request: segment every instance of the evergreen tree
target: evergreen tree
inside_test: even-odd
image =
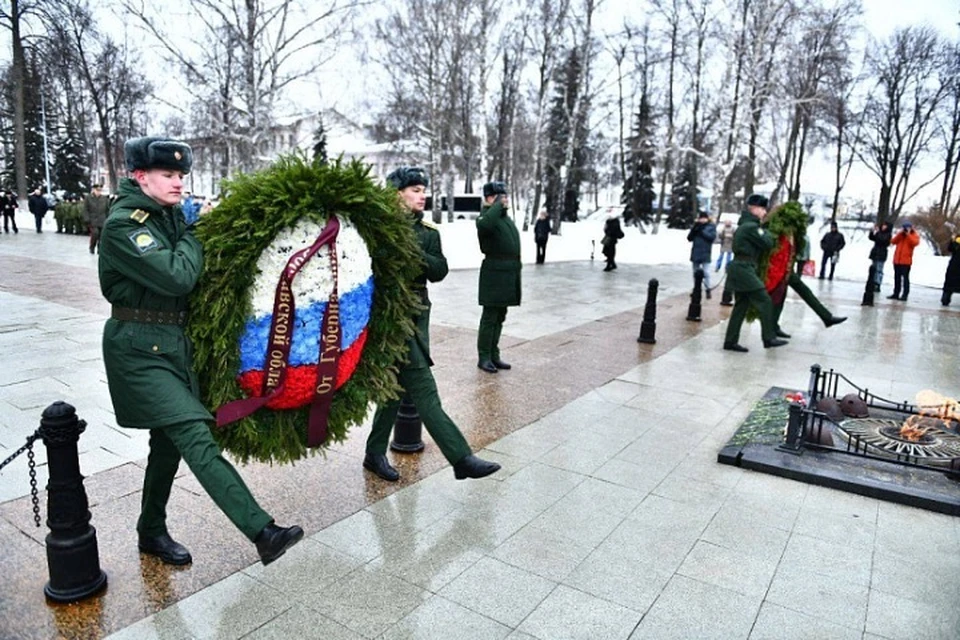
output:
[[[53,153],[55,158],[52,179],[55,188],[63,190],[68,193],[79,195],[86,193],[90,187],[89,171],[87,166],[85,146],[82,137],[74,124],[69,120],[58,134]]]
[[[28,194],[16,194],[23,199],[38,186],[42,188],[45,184],[45,169],[43,148],[40,89],[35,59],[29,61],[24,70],[24,83],[26,174],[26,182]],[[2,105],[1,104],[3,128],[0,132],[0,142],[7,158],[13,158],[14,144],[13,117],[13,89],[9,67],[4,75]],[[0,180],[5,188],[14,188],[16,183],[15,164],[9,161],[4,167]]]
[[[546,130],[547,142],[545,175],[546,179],[545,200],[546,208],[553,220],[574,221],[578,219],[580,188],[585,176],[585,167],[588,154],[586,124],[574,111],[580,90],[581,67],[577,48],[572,48],[568,54],[564,65],[558,69],[556,81],[557,91],[550,112]],[[570,135],[575,135],[573,158],[568,166],[566,155]],[[581,113],[586,113],[589,109],[581,109]]]
[[[624,205],[624,221],[628,224],[653,223],[653,204],[655,200],[655,190],[652,172],[655,155],[654,143],[652,139],[654,124],[648,99],[644,93],[637,112],[632,136],[628,140],[628,155],[627,164],[629,172],[622,191],[621,201]]]
[[[327,133],[325,129],[322,117],[322,112],[318,112],[317,117],[317,127],[315,130],[313,138],[314,142],[312,149],[314,159],[319,159],[324,164],[328,162],[327,147]]]
[[[682,168],[673,184],[670,209],[667,221],[668,228],[688,229],[692,226],[700,210],[698,196],[699,190],[694,185],[694,173],[696,169],[691,158],[687,157],[684,161]]]

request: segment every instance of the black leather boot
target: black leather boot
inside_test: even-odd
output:
[[[188,550],[182,545],[173,540],[167,533],[156,536],[139,536],[138,546],[140,551],[146,554],[154,556],[167,564],[178,566],[189,564],[192,562],[192,557]]]
[[[363,467],[385,480],[390,482],[394,482],[398,480],[400,476],[398,472],[389,462],[385,454],[375,454],[367,452],[363,462]]]
[[[772,338],[774,339],[762,341],[765,348],[772,348],[787,345],[788,341],[777,338]]]
[[[498,369],[506,370],[510,370],[512,367],[510,364],[498,358],[491,359],[491,363]]]
[[[254,540],[263,565],[268,565],[280,557],[291,547],[301,540],[304,534],[303,529],[296,525],[284,528],[271,523],[266,526]]]
[[[502,467],[497,463],[486,461],[472,454],[466,456],[453,465],[456,479],[477,478],[481,478],[490,475],[498,470]]]
[[[496,365],[490,360],[482,360],[478,362],[478,367],[486,372],[491,373],[497,373],[498,369]]]
[[[742,353],[748,352],[748,348],[742,346],[737,343],[731,343],[727,342],[729,343],[724,343],[723,348],[725,350],[737,352],[744,352]]]

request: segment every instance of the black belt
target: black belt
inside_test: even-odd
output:
[[[751,258],[741,257],[734,255],[733,261],[740,262],[751,264],[757,264],[756,260]]]
[[[113,306],[111,317],[117,320],[135,322],[145,324],[152,324],[185,326],[187,322],[187,311],[164,311]]]
[[[517,255],[497,254],[486,254],[485,257],[489,259],[502,260],[519,260],[521,256]]]

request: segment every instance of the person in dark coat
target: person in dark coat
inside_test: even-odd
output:
[[[480,270],[478,292],[479,304],[483,307],[478,332],[478,368],[490,373],[510,369],[511,365],[501,359],[499,344],[503,326],[509,306],[519,306],[521,301],[521,283],[520,236],[515,224],[507,214],[509,206],[506,185],[502,182],[490,182],[483,186],[484,204],[480,215],[476,221],[480,249],[484,256]]]
[[[102,184],[94,184],[90,193],[84,198],[83,205],[83,215],[90,232],[89,251],[92,255],[97,250],[109,207],[109,198],[102,193]]]
[[[953,293],[960,291],[960,234],[951,239],[947,249],[950,255],[950,259],[946,270],[941,299],[941,303],[944,307],[950,305]]]
[[[888,222],[884,222],[874,227],[867,237],[875,244],[869,253],[869,258],[872,262],[874,269],[875,291],[880,291],[882,282],[884,265],[888,255],[888,249],[892,236],[891,228]]]
[[[608,272],[616,269],[617,267],[615,260],[616,254],[616,247],[618,240],[623,238],[624,234],[621,228],[620,222],[618,217],[614,216],[606,220],[604,228],[604,235],[601,241],[602,247],[602,252],[606,259],[606,265],[603,271]]]
[[[28,198],[28,208],[35,218],[36,230],[37,233],[42,233],[42,224],[44,216],[49,209],[49,204],[43,194],[42,189],[38,187]]]
[[[751,194],[746,201],[746,210],[742,212],[733,241],[734,258],[727,270],[727,285],[734,294],[735,300],[726,331],[723,349],[736,352],[748,352],[747,348],[739,344],[740,331],[750,306],[755,308],[761,323],[763,344],[765,348],[777,347],[787,344],[786,340],[777,338],[773,302],[758,271],[758,258],[775,246],[776,239],[760,227],[768,206],[768,198],[760,194]]]
[[[398,367],[398,381],[415,406],[424,426],[454,470],[456,479],[485,477],[500,469],[499,464],[483,460],[472,454],[469,445],[457,426],[443,409],[435,381],[430,368],[433,364],[429,347],[429,322],[431,305],[426,282],[440,282],[448,273],[448,264],[442,250],[439,230],[423,217],[428,179],[423,169],[415,167],[400,167],[386,176],[387,183],[396,188],[402,206],[406,210],[422,251],[424,269],[414,282],[414,288],[419,290],[424,308],[415,318],[416,332],[408,339],[406,359]],[[377,407],[367,442],[363,467],[385,480],[392,482],[399,480],[399,473],[389,462],[386,455],[389,438],[397,418],[400,402],[399,397]]]
[[[709,267],[712,261],[712,247],[717,235],[716,226],[711,222],[707,212],[701,211],[687,236],[687,240],[692,243],[690,259],[694,275],[700,269],[703,273],[703,284],[707,299],[711,299],[710,282],[709,275],[710,271]]]
[[[545,252],[551,229],[551,225],[548,216],[547,211],[544,209],[539,212],[534,228],[534,236],[537,250],[536,255],[536,264],[544,264],[545,260]]]
[[[12,227],[15,234],[18,233],[16,221],[16,213],[19,207],[16,196],[8,189],[4,194],[1,201],[4,227],[4,233],[9,233],[10,225],[12,222]]]
[[[845,247],[845,239],[842,233],[838,232],[837,222],[831,222],[829,232],[825,234],[821,240],[820,245],[823,252],[823,259],[820,272],[819,279],[824,279],[827,263],[829,260],[830,266],[829,280],[833,280],[836,265],[838,261],[840,251]]]
[[[170,138],[146,137],[126,141],[124,148],[126,166],[132,177],[120,181],[119,195],[104,226],[98,266],[101,291],[112,307],[111,316],[105,323],[102,344],[107,381],[117,423],[124,428],[149,429],[150,441],[137,529],[139,551],[176,566],[193,562],[189,551],[171,537],[167,527],[167,502],[182,458],[213,501],[248,539],[254,542],[263,564],[270,564],[304,536],[301,527],[280,528],[259,505],[231,463],[224,458],[210,431],[213,417],[200,400],[198,379],[192,364],[192,346],[184,330],[189,296],[197,283],[203,267],[203,248],[183,218],[179,205],[183,177],[192,167],[191,147]]]

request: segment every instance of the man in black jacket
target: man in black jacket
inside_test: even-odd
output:
[[[838,230],[836,222],[831,222],[830,231],[822,237],[820,245],[823,252],[823,259],[820,272],[819,279],[824,279],[826,266],[828,261],[830,262],[830,269],[829,280],[833,280],[836,264],[839,258],[839,253],[845,245],[845,238]]]
[[[43,194],[42,189],[38,187],[28,198],[28,208],[35,218],[36,228],[36,233],[42,233],[42,224],[44,216],[49,209],[49,204]]]
[[[18,204],[16,196],[9,190],[7,190],[0,201],[2,205],[3,222],[4,228],[4,233],[9,233],[10,224],[12,223],[14,233],[18,233],[18,230],[15,217],[18,209]]]
[[[874,245],[869,255],[874,267],[875,291],[880,291],[882,282],[883,270],[888,254],[888,248],[892,238],[892,234],[889,223],[883,222],[879,226],[875,226],[868,236],[869,240],[873,241]]]

